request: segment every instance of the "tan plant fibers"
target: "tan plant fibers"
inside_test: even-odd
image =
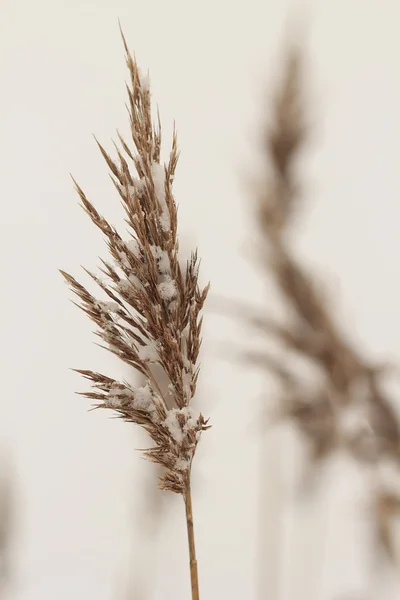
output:
[[[333,312],[315,279],[300,263],[291,249],[291,228],[293,214],[301,209],[299,186],[295,173],[296,160],[307,135],[301,97],[302,85],[300,51],[294,50],[288,53],[281,86],[275,98],[273,116],[264,133],[264,151],[270,174],[267,181],[257,191],[257,221],[263,242],[262,255],[267,274],[272,276],[282,302],[289,311],[284,322],[255,313],[249,317],[250,323],[276,342],[287,354],[287,361],[279,361],[271,354],[251,354],[249,358],[271,371],[280,385],[282,415],[293,420],[309,442],[312,459],[319,462],[338,448],[346,451],[371,471],[374,518],[379,542],[394,559],[392,518],[399,512],[400,500],[398,493],[380,477],[382,467],[390,466],[397,475],[400,465],[400,431],[398,419],[383,386],[386,367],[370,363],[351,342],[349,333],[345,334],[335,322]],[[313,378],[306,381],[295,369],[294,356],[300,357],[312,367]]]
[[[160,488],[184,495],[190,554],[190,567],[193,599],[199,599],[190,484],[192,460],[201,434],[208,426],[202,414],[196,414],[190,404],[195,392],[199,372],[198,359],[201,342],[201,312],[209,287],[199,288],[197,251],[193,252],[184,269],[180,265],[177,232],[177,211],[172,186],[178,159],[177,140],[175,130],[168,164],[160,163],[161,137],[160,118],[155,127],[152,120],[149,81],[143,76],[129,50],[122,34],[130,77],[128,91],[130,123],[134,152],[119,134],[120,147],[116,146],[117,159],[113,161],[99,143],[99,148],[111,172],[112,179],[121,198],[130,232],[127,241],[97,211],[75,181],[83,209],[105,236],[112,260],[102,260],[101,275],[86,271],[108,297],[108,301],[98,300],[72,276],[62,271],[63,276],[81,301],[78,305],[98,327],[96,334],[102,339],[106,348],[144,377],[144,384],[135,388],[127,383],[93,371],[77,370],[92,383],[93,391],[81,394],[94,401],[96,407],[115,411],[123,420],[141,425],[149,433],[154,445],[143,453],[147,458],[165,468],[160,480]],[[167,393],[163,392],[167,378]]]

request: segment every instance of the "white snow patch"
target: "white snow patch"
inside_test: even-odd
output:
[[[134,238],[130,240],[125,242],[125,244],[127,248],[131,253],[133,255],[138,258],[140,257],[140,247],[137,239]]]
[[[150,247],[153,257],[156,259],[157,263],[158,270],[160,274],[165,274],[170,272],[170,263],[168,253],[165,249],[164,251],[160,246],[151,245]]]
[[[120,259],[121,263],[124,267],[128,269],[132,267],[131,266],[127,255],[125,251],[117,251],[117,253]]]
[[[114,396],[109,396],[106,401],[106,404],[112,407],[117,407],[121,405],[121,399]]]
[[[158,362],[159,358],[158,350],[159,348],[159,343],[154,340],[148,340],[144,346],[140,346],[138,353],[139,357],[142,361],[154,363]]]
[[[190,429],[194,429],[197,425],[198,420],[198,416],[196,412],[190,407],[185,407],[181,409],[174,408],[169,410],[166,418],[163,423],[167,428],[176,442],[181,443],[183,440],[187,431]],[[182,429],[178,419],[178,415],[183,415],[185,418],[185,423]]]
[[[165,188],[165,170],[164,166],[157,162],[153,162],[151,166],[151,173],[153,181],[155,191],[157,198],[161,205],[164,205],[166,201]]]
[[[121,401],[123,397],[128,397],[132,395],[132,390],[125,387],[121,388],[118,383],[113,383],[106,398],[106,404],[110,406],[116,407],[121,405]]]
[[[176,299],[172,301],[171,301],[169,305],[169,311],[172,312],[175,310],[178,304],[177,300]]]
[[[158,290],[162,299],[168,301],[172,300],[176,296],[177,290],[175,281],[170,277],[166,277],[164,281],[158,284]]]
[[[121,307],[117,304],[119,303],[108,301],[98,301],[97,300],[96,305],[100,311],[105,313],[112,312],[117,312]]]
[[[190,461],[181,458],[177,458],[175,461],[175,465],[174,466],[176,470],[180,471],[184,471],[188,469],[190,465]]]
[[[170,215],[168,207],[165,205],[162,210],[162,212],[159,218],[159,223],[160,221],[161,228],[165,233],[169,232],[171,228],[170,219]]]
[[[150,412],[154,411],[155,407],[153,399],[152,391],[148,383],[145,386],[137,388],[133,391],[133,398],[131,403],[133,408],[139,410],[144,410]]]
[[[161,227],[164,232],[169,232],[171,227],[169,210],[166,199],[165,186],[166,182],[165,175],[165,170],[164,166],[159,163],[154,162],[151,166],[151,173],[153,181],[155,193],[158,200],[161,206],[161,215],[159,216],[159,220]]]
[[[140,178],[134,178],[133,181],[133,185],[128,185],[128,192],[130,196],[130,197],[134,197],[135,193],[139,196],[140,196],[142,192],[145,187],[145,180]]]
[[[180,410],[174,408],[169,410],[166,418],[163,423],[169,431],[176,442],[181,443],[184,438],[184,432],[183,432],[179,422],[177,416],[180,412]]]
[[[143,91],[148,92],[150,91],[150,79],[149,72],[145,73],[139,68],[138,69],[138,74],[140,86]]]
[[[197,425],[199,418],[199,414],[190,406],[186,408],[187,421],[185,426],[186,430],[189,429],[193,429],[197,427]]]

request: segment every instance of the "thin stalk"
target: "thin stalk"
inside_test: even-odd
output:
[[[199,594],[198,573],[195,545],[195,541],[193,519],[190,476],[184,495],[184,497],[186,512],[186,519],[188,538],[190,565],[191,586],[192,596],[192,600],[199,600],[200,598]]]

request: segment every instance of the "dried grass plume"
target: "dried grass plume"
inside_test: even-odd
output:
[[[144,383],[137,387],[91,370],[76,370],[91,382],[92,390],[81,394],[92,400],[96,408],[111,410],[124,420],[143,426],[154,444],[144,452],[146,457],[166,469],[160,478],[160,488],[184,495],[189,541],[193,599],[198,597],[197,567],[195,558],[190,482],[192,461],[202,432],[209,426],[201,413],[196,413],[191,405],[199,373],[198,358],[201,344],[202,310],[210,286],[199,288],[199,260],[195,250],[183,269],[180,262],[177,229],[177,210],[172,188],[178,160],[177,137],[174,129],[172,146],[167,164],[161,164],[161,130],[159,114],[155,125],[152,119],[149,80],[141,72],[122,35],[130,78],[127,88],[130,125],[133,147],[118,133],[119,145],[115,145],[116,159],[111,158],[102,145],[97,144],[110,170],[110,174],[123,206],[129,231],[128,239],[124,238],[95,208],[75,181],[82,208],[105,236],[111,257],[102,261],[99,274],[86,271],[103,292],[104,300],[97,299],[70,274],[61,271],[67,282],[80,301],[78,305],[98,327],[96,334],[103,341],[103,346],[144,377]],[[168,382],[167,393],[162,391],[161,377]]]
[[[385,368],[369,361],[351,341],[350,326],[344,331],[336,322],[333,309],[328,303],[321,284],[299,261],[292,249],[291,237],[293,214],[301,210],[300,187],[296,172],[297,157],[307,138],[307,131],[303,99],[303,58],[299,48],[293,48],[287,55],[281,85],[275,98],[273,116],[264,131],[264,151],[268,180],[259,188],[256,205],[257,221],[262,242],[261,251],[266,274],[272,276],[287,315],[283,323],[269,316],[253,314],[248,321],[277,343],[287,356],[283,363],[270,354],[250,355],[251,359],[269,370],[280,384],[281,415],[292,420],[303,433],[310,447],[312,460],[321,461],[339,447],[371,470],[373,483],[371,487],[372,501],[379,540],[393,558],[392,527],[387,524],[399,510],[400,496],[390,488],[381,476],[383,470],[390,468],[395,479],[400,477],[400,425],[391,400],[384,389]],[[298,356],[309,365],[314,375],[311,381],[303,377],[295,367]]]

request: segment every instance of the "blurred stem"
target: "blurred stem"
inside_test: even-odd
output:
[[[187,487],[184,493],[184,498],[186,510],[186,519],[188,538],[189,549],[190,565],[191,586],[192,596],[192,600],[199,600],[200,596],[199,595],[198,572],[196,555],[195,546],[195,542],[192,507],[191,490],[191,485],[190,474],[189,477]]]
[[[283,513],[285,500],[282,487],[282,449],[278,433],[269,431],[264,432],[260,440],[259,469],[257,501],[258,506],[257,525],[258,547],[258,591],[257,596],[259,600],[263,600],[266,598],[277,599],[281,596],[280,582],[282,551],[282,542],[284,531]]]

